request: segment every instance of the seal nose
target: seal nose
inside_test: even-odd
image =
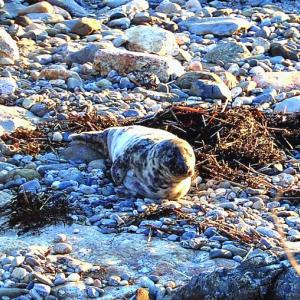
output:
[[[179,174],[179,175],[183,175],[192,176],[193,175],[193,171],[185,162],[181,162],[178,167],[177,169]]]

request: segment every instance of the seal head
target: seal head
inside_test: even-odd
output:
[[[195,156],[193,151],[191,147],[188,143],[183,140],[179,139],[172,139],[170,140],[164,140],[159,143],[155,146],[155,151],[154,158],[155,160],[156,155],[161,168],[165,169],[166,175],[169,173],[170,177],[180,180],[184,179],[193,175],[195,166]]]

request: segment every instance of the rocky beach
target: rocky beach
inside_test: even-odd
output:
[[[259,299],[300,300],[300,226],[300,1],[252,0],[214,1],[206,0],[0,0],[0,299],[34,300],[77,299],[185,300],[216,299],[254,300]],[[108,157],[99,157],[95,149],[82,146],[75,149],[68,158],[64,155],[73,134],[127,125],[139,125],[166,130],[189,142],[196,155],[196,170],[190,191],[182,199],[152,199],[134,195],[122,185],[116,185],[111,175],[112,163]]]

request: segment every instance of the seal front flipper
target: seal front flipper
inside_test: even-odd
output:
[[[113,180],[117,185],[121,185],[127,173],[129,167],[129,163],[124,157],[120,156],[113,162],[111,169],[111,175]]]

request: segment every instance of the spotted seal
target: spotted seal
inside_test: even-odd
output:
[[[161,198],[176,199],[185,195],[189,190],[191,183],[191,178],[194,173],[195,163],[195,156],[192,148],[187,142],[168,132],[163,130],[134,125],[135,126],[117,127],[112,127],[102,131],[86,132],[71,136],[72,144],[81,143],[88,144],[99,152],[102,156],[110,158],[112,162],[111,173],[114,182],[118,185],[123,184],[133,194],[145,196],[151,198]]]

